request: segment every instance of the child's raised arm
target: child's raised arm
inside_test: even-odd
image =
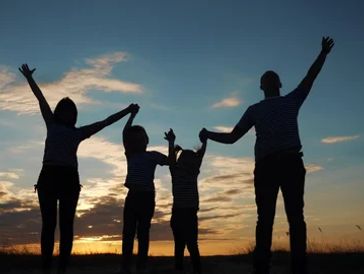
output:
[[[123,129],[123,140],[125,136],[125,134],[127,131],[132,125],[134,119],[139,110],[139,105],[135,105],[135,106],[132,110],[131,112],[130,110],[130,115]]]
[[[169,165],[171,166],[175,164],[176,162],[176,156],[175,143],[175,139],[176,137],[172,129],[170,129],[168,133],[166,132],[165,131],[165,135],[164,139],[168,141],[169,145],[169,152],[168,157]]]
[[[207,136],[203,134],[199,136],[200,140],[202,144],[201,148],[197,151],[197,154],[199,158],[200,164],[202,163],[202,160],[205,154],[207,145]]]
[[[116,122],[125,116],[130,113],[136,113],[140,107],[136,104],[130,104],[128,107],[112,115],[101,121],[96,122],[86,126],[80,127],[80,130],[84,133],[82,134],[87,138],[103,129],[104,128]]]
[[[53,113],[41,90],[33,78],[32,75],[36,69],[35,68],[31,70],[29,68],[27,64],[23,64],[19,70],[27,80],[29,85],[30,86],[33,93],[37,99],[38,101],[42,116],[47,126],[50,122],[54,121],[53,120]]]

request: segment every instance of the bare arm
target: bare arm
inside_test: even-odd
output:
[[[134,108],[133,111],[129,112],[131,113],[123,129],[123,140],[125,135],[125,134],[130,127],[131,127],[135,117],[139,110],[139,106],[137,105],[135,106],[138,106]]]
[[[203,136],[203,133],[201,137],[200,135],[200,140],[202,144],[201,148],[197,151],[198,156],[199,158],[200,164],[201,166],[202,161],[206,151],[207,143],[207,136]]]
[[[37,99],[38,100],[41,113],[44,120],[47,125],[51,122],[53,121],[53,113],[41,90],[33,78],[32,74],[33,74],[36,69],[35,68],[31,70],[29,68],[27,64],[23,64],[21,68],[19,68],[19,70],[27,80],[30,87],[33,93]]]
[[[215,132],[209,131],[204,128],[201,130],[199,135],[201,142],[208,139],[213,140],[213,141],[225,144],[232,144],[239,140],[242,136],[246,134],[250,128],[254,125],[253,119],[251,117],[251,107],[249,107],[245,112],[239,121],[236,125],[231,132],[227,133]]]
[[[176,157],[175,142],[175,138],[176,138],[174,133],[172,129],[170,129],[168,133],[166,132],[165,131],[165,135],[164,139],[168,141],[169,146],[168,161],[170,166],[174,165],[176,162]]]
[[[321,46],[322,44],[322,48],[319,54],[309,69],[306,75],[302,81],[300,83],[295,91],[300,93],[301,97],[302,97],[302,101],[306,98],[312,87],[313,83],[317,77],[321,70],[325,62],[327,54],[328,55],[329,54],[331,50],[334,45],[334,40],[329,37],[324,37],[323,36]]]
[[[229,133],[214,132],[206,130],[205,128],[201,130],[200,134],[200,138],[204,138],[205,135],[207,139],[213,140],[213,141],[225,144],[232,144],[239,140],[246,132],[239,127],[237,126]]]
[[[126,108],[112,115],[101,121],[96,122],[92,124],[81,127],[80,126],[80,130],[84,133],[82,134],[87,138],[103,129],[104,128],[116,122],[128,114],[134,111],[140,107],[136,104],[131,104]]]

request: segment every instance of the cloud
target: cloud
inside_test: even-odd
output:
[[[310,163],[309,164],[305,164],[305,166],[307,173],[314,173],[320,171],[324,169],[322,166],[316,164]]]
[[[214,129],[220,132],[228,133],[232,131],[233,129],[233,127],[221,126],[216,126],[212,128],[214,128]]]
[[[223,99],[217,102],[212,105],[212,108],[224,108],[228,107],[230,108],[239,106],[241,104],[241,100],[235,97],[230,97]]]
[[[0,179],[19,179],[20,177],[19,173],[23,171],[19,169],[16,170],[11,170],[4,172],[0,172]]]
[[[51,107],[54,107],[59,100],[64,97],[70,97],[78,104],[93,104],[98,103],[86,94],[89,90],[94,90],[106,92],[137,93],[143,92],[140,84],[123,81],[118,79],[110,78],[111,71],[115,65],[126,60],[126,54],[122,52],[117,52],[104,55],[94,58],[86,59],[87,68],[72,68],[63,75],[61,79],[53,82],[45,83],[38,83]],[[34,113],[39,111],[38,104],[28,85],[24,79],[17,81],[15,73],[11,72],[6,68],[0,68],[0,109],[14,111],[18,113]]]
[[[361,136],[359,135],[353,135],[349,136],[330,136],[326,137],[321,140],[321,143],[328,144],[334,144],[344,142],[352,141],[359,138]]]
[[[2,89],[8,85],[9,84],[15,81],[16,77],[14,73],[10,72],[7,68],[1,67],[0,68],[0,88]]]

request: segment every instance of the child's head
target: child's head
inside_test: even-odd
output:
[[[124,140],[125,151],[128,156],[132,155],[133,154],[142,152],[146,151],[147,146],[149,142],[149,138],[145,130],[142,126],[136,125],[134,125],[129,128],[126,131],[124,135]]]
[[[76,123],[77,119],[77,114],[78,114],[76,105],[75,104],[70,98],[66,97],[62,99],[57,103],[57,104],[54,111],[54,116],[55,122],[68,126],[74,127]]]
[[[181,147],[177,146],[176,148],[176,152],[181,151],[176,163],[181,167],[183,168],[194,169],[198,169],[200,168],[201,160],[200,162],[199,150],[195,151],[187,149],[182,149]]]

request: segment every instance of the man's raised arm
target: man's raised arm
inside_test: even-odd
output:
[[[328,37],[323,37],[322,40],[321,45],[322,47],[320,52],[318,56],[314,62],[309,69],[306,75],[295,90],[291,93],[296,93],[300,98],[302,103],[305,99],[310,91],[312,87],[313,83],[321,70],[325,62],[327,54],[330,53],[331,50],[334,45],[334,42],[332,38]]]

